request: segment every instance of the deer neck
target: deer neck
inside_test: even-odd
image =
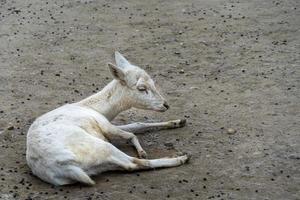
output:
[[[127,110],[131,108],[131,106],[127,97],[125,94],[126,87],[123,86],[119,81],[115,80],[113,80],[99,92],[77,103],[82,106],[88,107],[96,111],[105,116],[108,120],[112,120],[113,119],[121,112]]]

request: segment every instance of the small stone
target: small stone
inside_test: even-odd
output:
[[[236,132],[236,130],[232,128],[228,128],[227,131],[228,134],[235,134]]]
[[[14,126],[10,126],[6,129],[9,130],[14,130]]]
[[[292,159],[300,160],[300,156],[294,155],[290,155],[289,158]]]
[[[178,72],[181,74],[185,73],[184,72],[184,70],[182,69]]]

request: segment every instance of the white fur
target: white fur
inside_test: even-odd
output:
[[[157,90],[153,81],[145,71],[129,63],[120,53],[116,52],[115,55],[117,66],[109,63],[109,67],[115,79],[106,86],[102,91],[79,102],[65,105],[49,112],[36,119],[29,129],[27,136],[27,149],[26,156],[27,162],[33,173],[40,178],[45,181],[55,185],[61,185],[79,182],[91,185],[95,183],[89,176],[105,171],[112,170],[131,170],[178,166],[186,162],[188,158],[187,156],[182,156],[175,158],[166,158],[150,160],[134,158],[129,156],[122,152],[110,143],[109,139],[115,137],[119,137],[130,140],[137,150],[139,157],[146,158],[146,153],[142,148],[137,138],[132,132],[140,132],[154,128],[173,128],[182,127],[186,121],[179,120],[175,120],[167,122],[153,123],[138,123],[120,126],[115,126],[109,122],[119,113],[132,107],[160,111],[164,111],[168,109],[166,102]]]

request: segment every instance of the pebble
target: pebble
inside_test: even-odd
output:
[[[227,130],[227,134],[235,134],[236,132],[236,130],[232,128],[228,128]]]
[[[292,159],[300,160],[300,154],[299,156],[297,155],[290,155],[289,158]]]

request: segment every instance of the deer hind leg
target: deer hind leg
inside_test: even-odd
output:
[[[133,145],[136,149],[139,157],[142,158],[146,158],[147,156],[146,152],[144,150],[140,144],[139,140],[138,140],[137,136],[130,132],[128,132],[118,128],[118,127],[111,125],[109,129],[105,132],[105,136],[109,138],[118,137],[125,139],[130,140]]]
[[[124,125],[116,126],[119,128],[125,131],[131,132],[134,133],[142,133],[147,131],[154,130],[170,129],[179,128],[185,126],[186,122],[186,120],[184,119],[179,119],[175,120],[171,120],[166,122],[146,123],[140,122]]]
[[[82,159],[83,165],[81,167],[79,163],[76,165],[68,164],[64,166],[64,175],[52,183],[56,185],[61,185],[70,184],[75,182],[79,182],[84,183],[88,185],[93,185],[96,183],[88,175],[94,175],[102,172],[109,171],[120,170],[131,171],[145,169],[164,168],[169,167],[173,167],[181,165],[187,162],[189,158],[187,155],[177,157],[173,158],[169,158],[151,159],[152,160],[135,158],[128,155],[121,151],[111,144],[107,142],[101,142],[95,141],[92,145],[94,151],[87,154],[83,160]]]
[[[181,165],[187,162],[189,158],[187,155],[177,157],[173,158],[169,158],[151,159],[142,159],[136,158],[129,156],[118,149],[112,145],[111,151],[112,153],[110,158],[110,162],[118,167],[119,170],[134,171],[134,170],[149,169],[160,168],[173,167]]]

